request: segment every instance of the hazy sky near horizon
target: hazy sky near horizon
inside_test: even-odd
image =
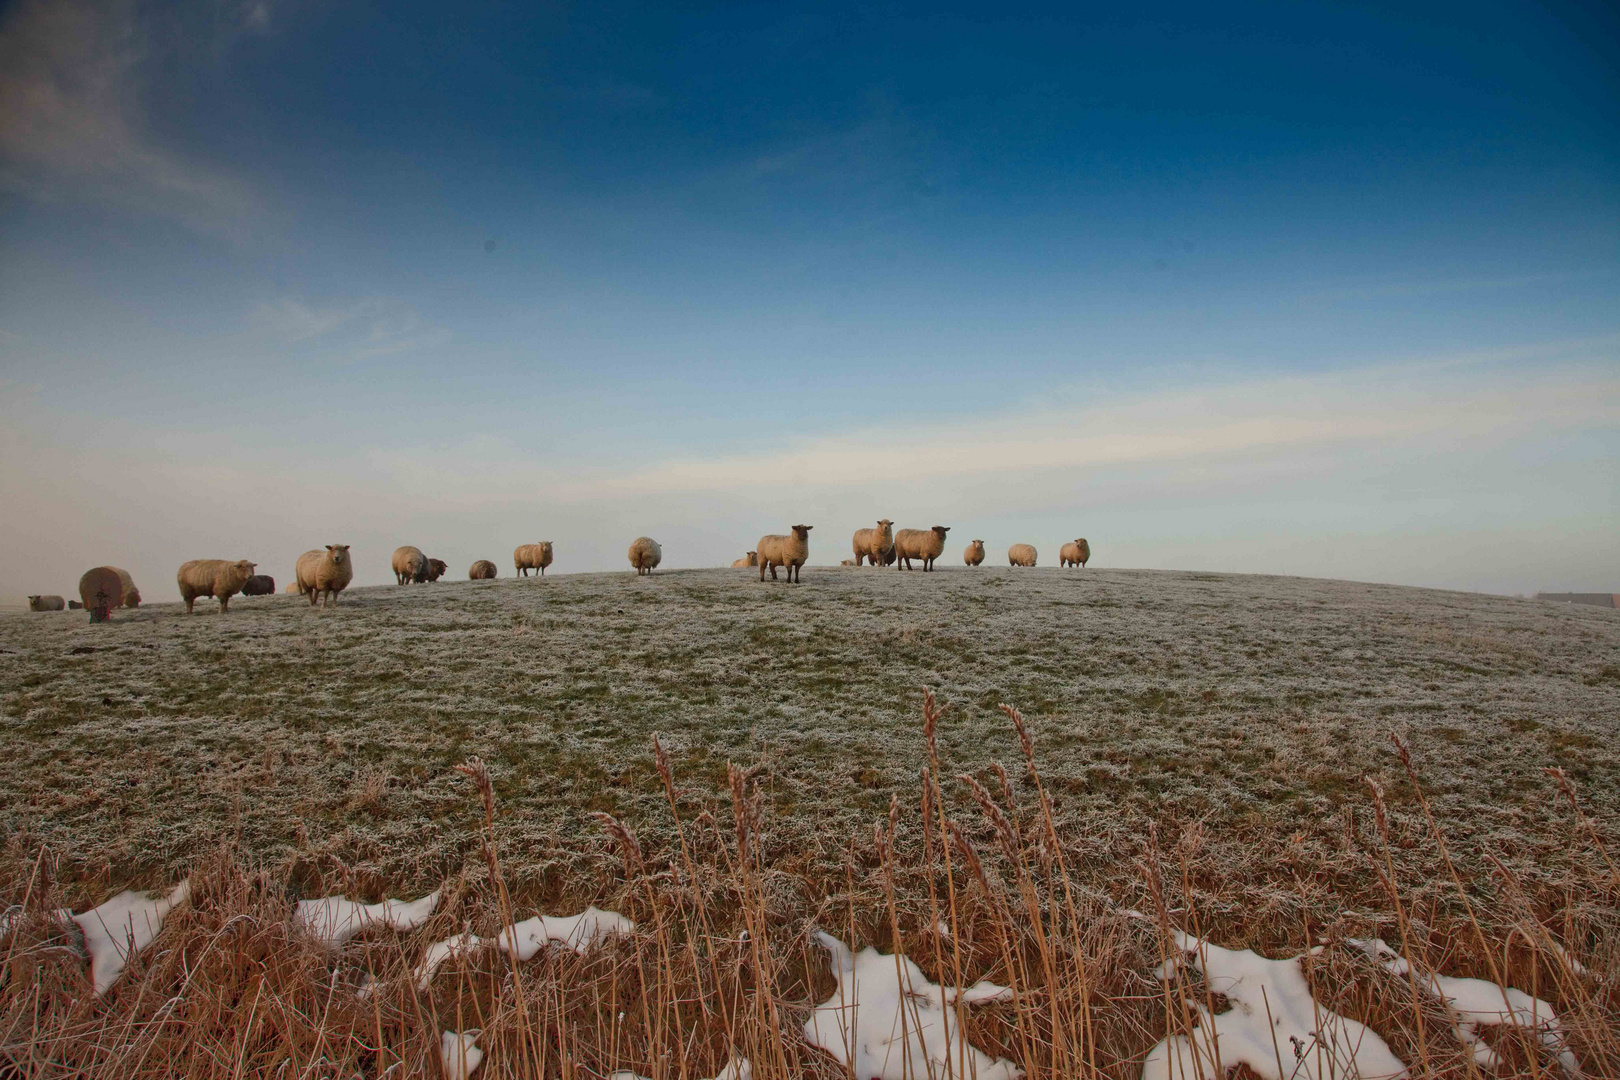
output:
[[[485,5],[12,0],[0,15],[0,597],[70,591],[89,565],[126,565],[150,600],[174,598],[174,567],[192,557],[251,557],[283,584],[299,551],[330,542],[353,544],[360,583],[388,582],[391,549],[412,542],[464,571],[485,556],[507,573],[516,543],[554,539],[559,572],[620,568],[635,535],[660,538],[670,567],[721,564],[795,521],[811,522],[814,563],[847,557],[850,531],[884,515],[903,526],[952,525],[950,559],[977,536],[1001,564],[1009,542],[1035,542],[1047,564],[1065,539],[1088,536],[1098,565],[1289,573],[1493,591],[1620,590],[1620,18],[1601,4],[1166,5],[1138,15],[1103,7]]]

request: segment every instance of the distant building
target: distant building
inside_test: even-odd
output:
[[[1620,594],[1592,593],[1538,593],[1535,599],[1557,602],[1579,604],[1608,608],[1620,608]]]

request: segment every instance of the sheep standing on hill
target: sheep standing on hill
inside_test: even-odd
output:
[[[346,588],[353,576],[350,545],[327,545],[325,551],[313,549],[300,556],[295,565],[295,575],[304,594],[308,596],[312,608],[320,598],[323,608],[337,603],[338,594]]]
[[[497,569],[495,564],[488,560],[478,560],[472,564],[469,570],[469,580],[494,580],[497,576]]]
[[[970,542],[964,552],[964,561],[966,566],[976,567],[982,564],[986,556],[984,542],[981,538]]]
[[[435,558],[428,558],[428,566],[426,572],[426,582],[435,582],[447,572],[448,565],[445,561]]]
[[[227,612],[229,598],[242,590],[253,574],[257,564],[247,560],[204,559],[188,561],[182,565],[177,573],[177,583],[181,597],[186,605],[188,614],[194,613],[194,600],[200,597],[214,597],[219,600],[221,613]]]
[[[397,548],[393,554],[391,563],[392,569],[396,576],[396,584],[402,585],[426,580],[428,560],[419,548],[407,545]]]
[[[902,529],[894,535],[894,552],[901,566],[908,570],[912,569],[911,562],[914,558],[923,562],[923,571],[931,571],[935,559],[943,553],[945,540],[949,527],[935,525],[929,530]]]
[[[642,536],[632,542],[628,550],[628,560],[639,576],[649,575],[661,562],[662,554],[660,545],[650,537]]]
[[[756,547],[761,582],[768,567],[772,580],[777,580],[776,566],[786,566],[788,582],[802,582],[802,566],[808,559],[808,532],[814,527],[806,525],[793,525],[791,535],[772,534],[761,537]]]
[[[59,595],[41,595],[35,594],[28,597],[29,611],[34,612],[59,611],[65,610],[65,599]]]
[[[113,607],[139,608],[141,601],[141,596],[128,571],[117,567],[106,566],[98,569],[109,570],[119,578],[120,584],[120,601]]]
[[[268,575],[255,575],[244,584],[242,591],[243,595],[254,596],[270,595],[276,592],[274,578]]]
[[[1037,551],[1031,544],[1013,544],[1008,550],[1009,565],[1013,567],[1036,567]]]
[[[875,528],[865,528],[857,530],[853,535],[852,544],[855,565],[862,565],[864,560],[869,560],[872,566],[882,566],[891,561],[896,546],[891,521],[887,519],[879,519]]]
[[[758,555],[756,551],[750,551],[746,553],[745,557],[734,561],[731,565],[734,568],[751,568],[757,565],[758,561]]]
[[[1084,568],[1090,556],[1089,542],[1082,537],[1069,543],[1064,544],[1060,552],[1060,564],[1065,567],[1075,565]]]
[[[537,543],[521,545],[514,550],[514,564],[519,576],[528,576],[527,571],[531,569],[537,570],[543,578],[545,569],[553,562],[553,544],[551,540]]]

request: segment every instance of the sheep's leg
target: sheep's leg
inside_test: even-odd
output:
[[[229,596],[222,596],[220,599],[220,604],[221,612],[224,613],[228,611],[228,606]]]

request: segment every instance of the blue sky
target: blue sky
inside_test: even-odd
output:
[[[391,548],[413,542],[463,567],[531,540],[554,539],[561,571],[617,568],[636,534],[663,539],[669,566],[718,564],[795,520],[815,523],[815,561],[844,558],[850,531],[880,516],[1044,551],[1085,534],[1100,565],[1295,573],[1498,591],[1617,588],[1620,467],[1620,21],[1602,5],[1163,6],[1141,15],[1096,9],[649,7],[195,4],[22,0],[0,7],[0,493],[0,595],[68,590],[86,565],[126,564],[156,599],[187,557],[251,557],[280,579],[308,546],[352,542],[362,581],[387,581]]]

